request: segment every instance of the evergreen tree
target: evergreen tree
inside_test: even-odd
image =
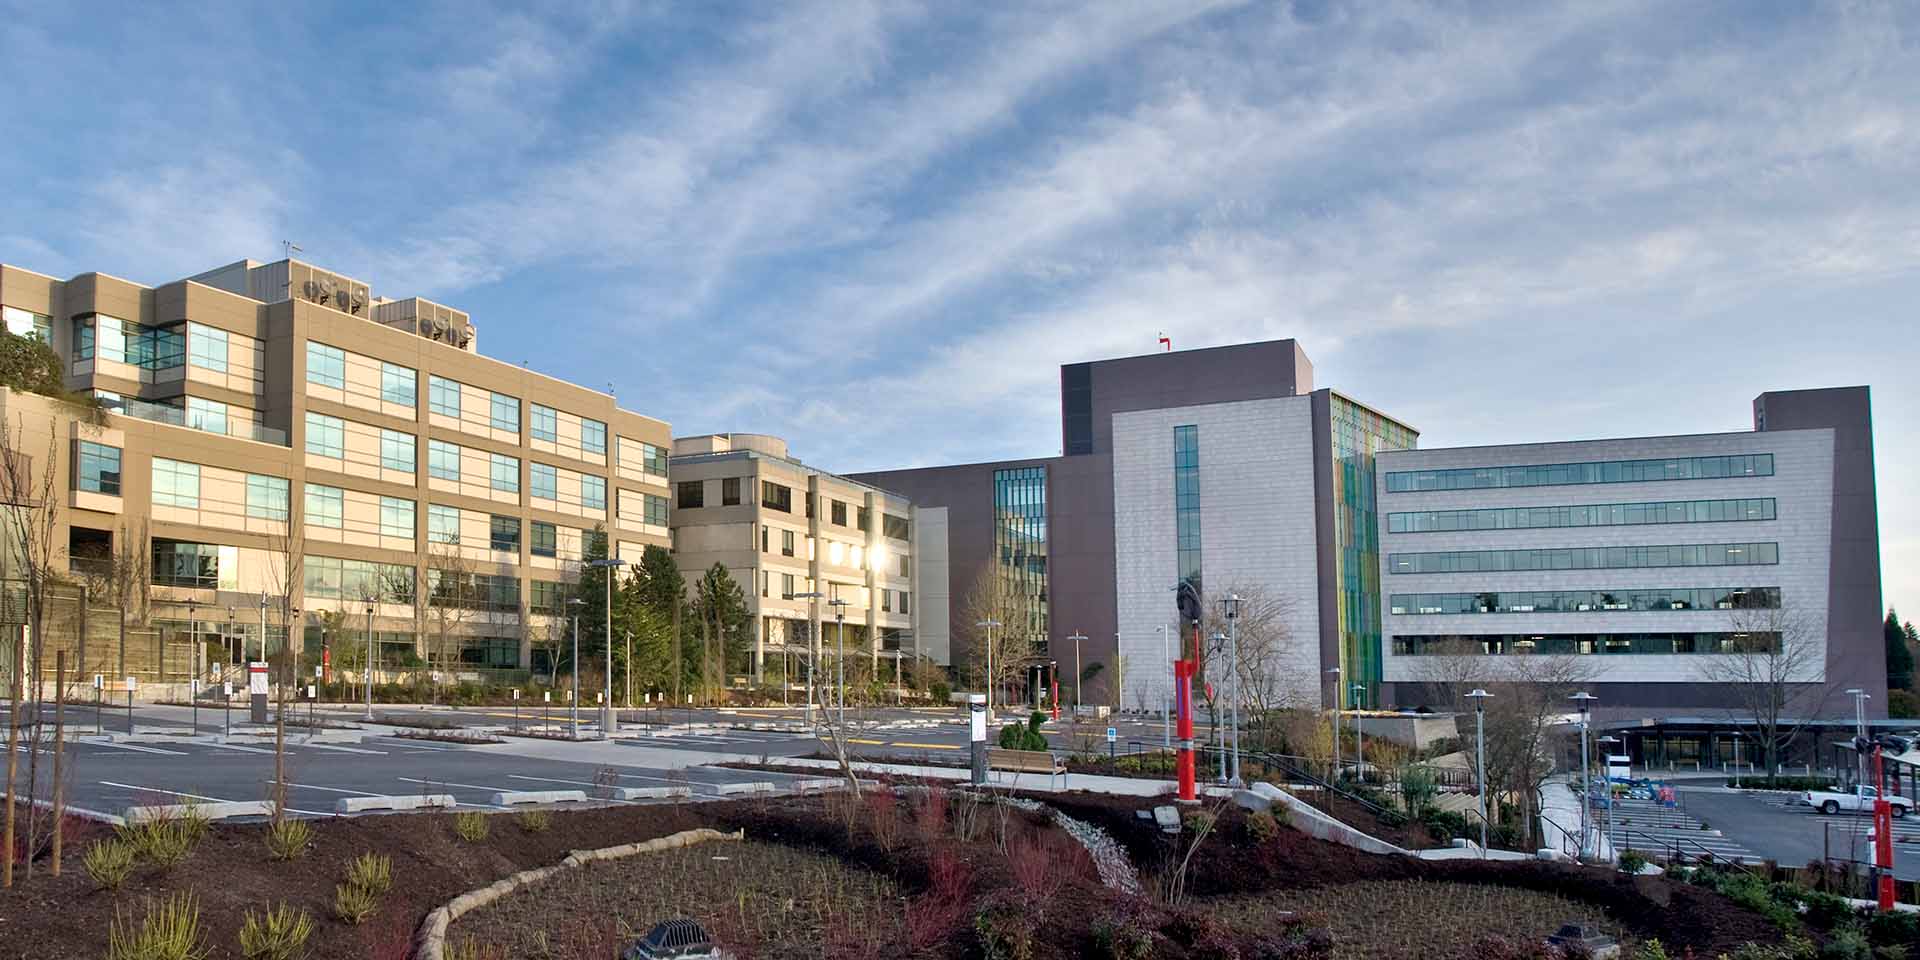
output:
[[[730,664],[743,661],[750,641],[751,616],[744,592],[723,565],[715,563],[696,584],[694,606],[700,624],[699,675],[704,687],[715,695],[724,684]]]
[[[630,588],[637,607],[645,609],[648,623],[653,633],[648,634],[657,671],[649,686],[671,694],[674,702],[681,702],[687,664],[682,640],[687,613],[686,582],[672,555],[666,548],[649,544],[644,551]]]
[[[1914,657],[1908,642],[1908,631],[1901,623],[1894,609],[1889,608],[1884,623],[1886,666],[1889,689],[1912,690],[1914,683]]]

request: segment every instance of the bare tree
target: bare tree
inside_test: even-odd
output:
[[[54,418],[49,419],[46,452],[35,472],[33,458],[21,449],[27,438],[24,416],[12,427],[0,416],[0,522],[9,541],[4,562],[10,562],[23,584],[33,653],[22,690],[21,669],[16,669],[9,732],[4,839],[0,838],[6,885],[11,885],[15,833],[18,727],[23,715],[30,718],[27,797],[35,797],[44,717],[38,706],[43,694],[46,613],[53,584],[63,575],[59,568],[65,545],[59,541],[59,499],[56,495],[56,469],[60,447]],[[29,806],[26,838],[30,850],[38,834],[39,807]],[[29,714],[24,708],[29,697],[37,705]],[[34,866],[30,858],[25,866],[30,877]]]
[[[1273,730],[1267,721],[1275,712],[1319,702],[1317,638],[1311,650],[1290,628],[1296,611],[1291,600],[1276,597],[1258,584],[1231,584],[1209,596],[1202,624],[1201,677],[1205,681],[1198,691],[1207,704],[1210,719],[1217,729],[1220,716],[1230,708],[1231,680],[1237,680],[1241,709],[1263,743]],[[1238,657],[1230,659],[1224,599],[1231,597],[1240,598],[1234,631]]]
[[[1026,621],[1027,607],[996,574],[992,560],[983,565],[963,600],[962,628],[969,645],[969,677],[987,687],[997,690],[1006,690],[1022,677],[1037,653],[1037,645]],[[978,625],[987,622],[999,624],[990,628]],[[988,649],[989,640],[992,645],[990,657]]]
[[[273,672],[279,679],[275,715],[274,781],[268,793],[275,825],[284,819],[287,780],[285,731],[287,707],[292,689],[300,682],[298,667],[300,638],[296,636],[294,597],[303,587],[303,545],[288,511],[285,534],[269,536],[266,553],[269,579],[263,599],[263,609],[276,610],[285,630],[285,641],[278,657],[268,658],[266,654],[266,623],[262,624],[261,642],[263,657],[273,664]]]
[[[82,558],[86,591],[80,602],[78,651],[79,662],[74,674],[76,684],[92,669],[100,673],[116,672],[122,675],[128,674],[127,641],[129,625],[146,625],[150,615],[151,555],[148,523],[143,517],[135,529],[123,523],[114,539],[111,551],[102,555]],[[105,655],[99,655],[100,663],[87,664],[87,605],[95,597],[113,604],[116,611],[118,640],[117,667],[115,671],[104,670]]]
[[[1720,652],[1701,658],[1699,669],[1702,678],[1725,687],[1731,694],[1730,718],[1751,727],[1770,778],[1779,774],[1781,755],[1809,722],[1821,715],[1834,687],[1824,681],[1825,649],[1819,642],[1824,635],[1818,617],[1776,606],[1737,606],[1728,613],[1730,632]]]
[[[459,541],[430,543],[425,609],[433,644],[429,652],[429,670],[437,673],[450,673],[452,664],[458,656],[460,642],[466,635],[466,626],[476,618],[482,601],[474,565],[462,554]],[[432,693],[436,703],[438,684],[436,679]]]

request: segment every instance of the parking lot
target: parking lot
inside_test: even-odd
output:
[[[1749,860],[1769,859],[1785,865],[1799,866],[1828,856],[1835,860],[1872,861],[1867,839],[1872,817],[1862,814],[1823,814],[1798,802],[1799,794],[1728,790],[1717,787],[1680,788],[1681,817],[1721,831],[1720,845],[1750,851]],[[1920,879],[1920,817],[1894,820],[1895,875],[1902,880]],[[1714,838],[1696,837],[1694,842],[1711,845]],[[1632,801],[1626,801],[1616,813],[1625,812]],[[1622,845],[1631,845],[1632,837],[1622,837]]]

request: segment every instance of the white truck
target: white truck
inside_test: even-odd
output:
[[[1810,791],[1803,796],[1803,803],[1827,814],[1834,814],[1844,811],[1862,813],[1871,813],[1878,793],[1875,787],[1858,784],[1849,791]],[[1896,818],[1904,818],[1912,809],[1912,802],[1905,797],[1891,795],[1886,798],[1891,806],[1891,815]]]

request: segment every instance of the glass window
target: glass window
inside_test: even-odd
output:
[[[429,477],[456,481],[460,479],[460,462],[461,448],[456,445],[435,439],[429,439]]]
[[[606,449],[606,425],[602,422],[590,419],[582,418],[581,425],[581,444],[584,451],[591,453],[605,454]]]
[[[95,356],[94,316],[75,317],[72,322],[73,332],[73,354],[76,362],[92,360]]]
[[[307,453],[337,459],[344,459],[344,421],[339,418],[308,411],[305,416],[305,448]]]
[[[741,490],[741,479],[736,477],[722,479],[722,505],[731,506],[740,504]]]
[[[1778,544],[1767,541],[1712,544],[1656,545],[1628,547],[1575,547],[1473,551],[1444,551],[1421,553],[1396,553],[1388,555],[1388,569],[1391,574],[1645,568],[1707,566],[1764,565],[1778,563]]]
[[[1401,492],[1602,483],[1644,482],[1758,476],[1770,476],[1774,473],[1773,454],[1746,454],[1740,455],[1510,466],[1480,467],[1388,472],[1387,492]]]
[[[490,524],[491,532],[491,549],[497,552],[519,553],[521,528],[519,517],[492,515]]]
[[[796,555],[796,536],[795,531],[789,530],[782,530],[782,546],[781,551],[783,556],[791,557]]]
[[[381,427],[381,460],[383,468],[407,472],[414,472],[416,468],[416,440],[413,434]]]
[[[212,328],[192,322],[188,326],[188,356],[190,365],[222,373],[229,370],[229,335],[227,331]]]
[[[909,519],[888,514],[883,514],[883,536],[904,541],[910,541],[910,524]]]
[[[532,497],[550,500],[557,500],[557,470],[553,466],[533,461],[530,465],[530,493]]]
[[[138,343],[141,331],[139,326],[120,319],[102,314],[91,318],[89,328],[92,339],[93,354],[102,360],[125,363],[138,359]]]
[[[382,361],[381,366],[381,396],[384,401],[414,407],[417,401],[417,375],[415,369]]]
[[[198,397],[187,397],[185,406],[186,418],[185,425],[193,429],[224,435],[228,433],[229,408],[227,404]]]
[[[458,508],[430,503],[428,511],[428,539],[429,543],[448,544],[458,544],[460,540],[460,512]]]
[[[790,487],[768,481],[762,481],[762,504],[764,508],[786,513],[792,513],[792,492]]]
[[[120,448],[87,441],[79,441],[76,453],[75,479],[78,490],[121,496],[121,466],[122,452]]]
[[[667,526],[669,519],[669,503],[666,498],[648,494],[644,494],[644,522],[650,525],[661,526]]]
[[[604,477],[588,475],[581,475],[581,495],[582,505],[590,509],[606,509],[606,482]]]
[[[520,488],[520,459],[499,454],[490,454],[490,481],[492,489],[504,492],[518,493]]]
[[[520,416],[519,399],[498,393],[491,393],[490,406],[490,424],[493,428],[517,433],[520,429]]]
[[[251,518],[284,521],[288,519],[290,485],[288,479],[268,476],[249,474],[246,479],[246,514]]]
[[[153,470],[153,504],[198,509],[199,503],[200,465],[156,457],[152,460]]]
[[[434,375],[429,375],[429,389],[430,411],[457,419],[461,416],[461,383]]]
[[[307,341],[306,378],[309,383],[340,389],[345,389],[345,352],[339,348],[311,341]]]
[[[152,541],[152,561],[151,580],[153,584],[203,589],[215,589],[219,587],[219,546],[212,544],[204,544],[156,538]]]
[[[51,317],[14,307],[0,308],[0,315],[4,315],[4,324],[7,332],[20,336],[37,336],[45,342],[51,343]]]
[[[129,361],[149,370],[156,371],[180,367],[186,363],[186,336],[179,323],[165,328],[138,328],[137,342],[130,344],[132,351]]]
[[[704,506],[704,481],[682,481],[677,484],[677,506],[682,509],[700,508]]]
[[[665,449],[651,444],[642,442],[642,468],[645,473],[661,476],[666,476],[668,472],[667,460],[668,456]]]
[[[416,503],[410,499],[382,496],[380,500],[380,531],[382,536],[412,539],[415,535]]]
[[[831,500],[829,515],[831,524],[842,526],[847,526],[847,516],[846,503],[839,500]]]
[[[557,553],[557,529],[554,524],[536,520],[531,522],[531,540],[530,547],[532,555],[553,558]]]
[[[339,529],[343,526],[344,491],[340,488],[309,483],[305,487],[305,521],[307,525]]]
[[[567,585],[559,582],[534,580],[530,584],[530,597],[529,604],[531,612],[550,615],[559,615],[563,612],[567,591]]]
[[[1388,514],[1388,530],[1392,533],[1680,523],[1693,523],[1747,520],[1771,520],[1776,518],[1775,499],[1769,498],[1714,501],[1684,501],[1566,506],[1399,512]]]
[[[530,434],[532,438],[552,442],[557,441],[557,410],[537,403],[531,403]]]

